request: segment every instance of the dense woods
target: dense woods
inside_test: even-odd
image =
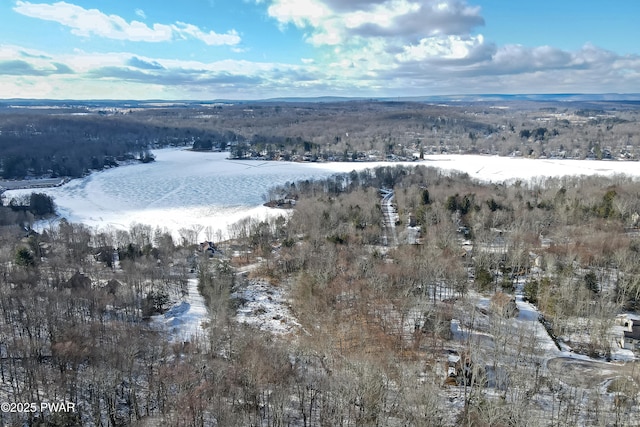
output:
[[[4,198],[0,194],[0,226],[5,226],[20,225],[24,227],[30,227],[35,220],[50,217],[55,214],[55,204],[52,198],[46,194],[33,192],[29,196],[16,199],[11,199],[5,207]]]

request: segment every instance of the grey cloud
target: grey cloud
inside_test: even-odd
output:
[[[613,64],[622,59],[610,52],[588,46],[577,52],[569,52],[547,46],[532,48],[516,45],[504,46],[498,49],[492,46],[481,46],[464,59],[451,59],[435,58],[421,61],[401,62],[395,69],[384,72],[380,77],[387,80],[405,79],[420,82],[435,82],[446,85],[460,79],[481,82],[485,87],[494,79],[513,81],[524,81],[543,74],[550,84],[554,76],[580,73],[584,81],[589,74],[596,80],[612,73]]]
[[[11,60],[7,61],[0,61],[0,74],[5,75],[43,75],[41,71],[35,69],[32,65],[25,61],[21,60]]]
[[[90,78],[104,78],[128,80],[128,81],[147,82],[152,83],[153,81],[154,75],[145,73],[139,70],[135,70],[127,67],[109,66],[98,68],[87,73]]]
[[[110,66],[98,68],[86,74],[85,77],[92,79],[110,79],[140,84],[152,84],[195,93],[199,90],[203,93],[219,90],[232,91],[242,93],[265,89],[277,91],[293,90],[298,87],[304,87],[304,91],[326,86],[327,90],[339,83],[335,81],[320,70],[310,69],[303,67],[291,67],[283,65],[274,67],[270,69],[252,72],[248,74],[241,74],[243,70],[231,71],[219,71],[195,68],[168,68],[160,70],[145,70],[134,68],[130,66]]]
[[[594,64],[584,61],[576,61],[576,55],[553,47],[545,46],[533,48],[529,48],[521,46],[505,46],[497,51],[490,60],[481,62],[470,68],[469,72],[481,72],[484,74],[516,74],[557,69],[584,69],[589,67]]]
[[[306,82],[322,80],[326,80],[326,76],[322,75],[318,73],[304,70],[295,70],[285,69],[287,70],[274,69],[270,75],[270,79],[280,80],[284,80],[296,82]]]
[[[399,16],[387,26],[382,26],[372,23],[363,25],[349,30],[354,34],[362,36],[375,36],[390,37],[399,36],[414,41],[426,36],[439,35],[463,35],[468,34],[475,28],[485,23],[477,8],[470,8],[465,4],[458,1],[450,1],[447,8],[441,9],[432,2],[424,2],[418,11]]]
[[[37,55],[29,53],[25,51],[20,51],[20,56],[27,58],[40,59],[44,59],[48,60],[53,59],[49,56],[40,54],[41,55]]]
[[[339,12],[347,12],[361,10],[371,10],[374,6],[383,4],[389,1],[387,0],[324,0],[324,3],[329,6],[333,10]]]
[[[50,63],[56,68],[55,74],[74,74],[74,72],[70,67],[65,64],[54,62]]]
[[[93,78],[103,78],[123,80],[140,83],[164,85],[168,86],[203,85],[213,84],[228,85],[247,85],[258,84],[262,82],[261,78],[250,76],[234,74],[226,72],[213,72],[205,70],[188,70],[182,69],[168,70],[164,69],[159,72],[153,71],[151,72],[125,67],[109,66],[111,67],[102,67],[92,71],[88,75]]]
[[[53,65],[54,69],[43,69],[37,68],[28,62],[23,60],[10,60],[6,61],[0,61],[0,75],[29,76],[47,76],[55,74],[72,74],[73,72],[69,67],[63,64],[54,62],[50,64]]]
[[[263,83],[263,79],[258,77],[234,74],[225,72],[223,73],[212,74],[203,75],[195,79],[192,83],[199,84],[217,84],[237,86],[257,85]]]
[[[145,61],[135,56],[133,56],[127,61],[127,65],[137,68],[141,69],[152,70],[160,70],[165,68],[162,65],[155,61]]]

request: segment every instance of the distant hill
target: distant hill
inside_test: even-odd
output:
[[[357,101],[414,102],[440,102],[444,103],[457,102],[469,103],[476,102],[532,101],[549,102],[557,102],[568,101],[572,102],[599,101],[640,101],[640,93],[622,94],[615,93],[595,94],[582,94],[578,93],[574,94],[471,94],[420,96],[402,97],[342,97],[334,96],[312,97],[283,97],[249,101],[253,102],[290,102],[313,103],[313,102],[324,103]],[[219,102],[237,102],[239,101],[219,100]]]
[[[562,93],[558,94],[465,94],[401,97],[347,97],[333,96],[311,97],[283,97],[252,100],[241,100],[219,99],[213,100],[60,100],[38,99],[10,99],[0,100],[0,108],[17,107],[27,108],[44,106],[65,109],[82,107],[93,108],[182,108],[200,105],[221,104],[264,103],[333,103],[359,101],[408,102],[457,103],[479,103],[515,101],[546,102],[640,102],[640,93],[607,93],[597,94]]]
[[[454,95],[432,96],[416,97],[394,98],[386,98],[386,100],[418,101],[423,101],[458,102],[479,102],[502,101],[538,101],[549,102],[553,101],[557,102],[566,101],[640,101],[640,93],[626,94],[609,93],[607,94],[489,94],[467,95]]]

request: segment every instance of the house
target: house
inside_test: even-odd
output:
[[[71,289],[75,291],[80,290],[90,290],[92,283],[91,279],[87,276],[83,274],[78,271],[76,271],[72,277],[67,281],[63,283],[63,287]]]
[[[621,319],[623,322],[624,329],[619,343],[621,348],[637,351],[640,351],[640,321],[629,318],[625,316],[625,317]]]
[[[199,249],[201,252],[206,253],[210,256],[213,256],[217,249],[216,245],[212,242],[210,241],[206,241],[201,243],[200,242]]]

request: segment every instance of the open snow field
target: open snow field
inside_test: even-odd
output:
[[[176,342],[190,342],[197,339],[206,337],[207,331],[205,327],[208,318],[208,312],[204,298],[198,290],[198,281],[195,277],[188,280],[188,293],[178,302],[171,307],[168,311],[163,314],[154,316],[154,321],[168,330],[171,341]]]

